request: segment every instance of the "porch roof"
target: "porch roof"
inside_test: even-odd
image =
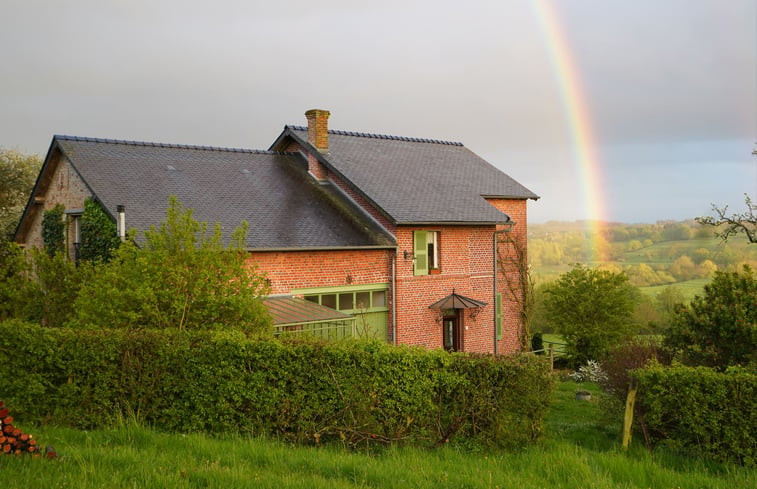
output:
[[[268,297],[263,301],[273,319],[274,326],[280,326],[339,321],[346,321],[355,320],[352,316],[319,304],[295,297],[289,296],[282,296],[278,297]]]
[[[487,303],[466,297],[456,293],[453,288],[452,293],[429,306],[430,309],[468,309],[484,307]]]

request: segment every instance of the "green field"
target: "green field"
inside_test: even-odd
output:
[[[679,282],[674,285],[682,294],[685,299],[689,301],[693,299],[695,295],[702,295],[704,290],[704,286],[710,282],[710,279],[695,279],[690,281]],[[640,287],[641,292],[651,297],[654,297],[667,287],[667,285],[656,286]]]
[[[126,423],[118,430],[90,432],[48,427],[22,427],[37,437],[43,445],[54,444],[61,457],[53,460],[0,455],[0,476],[3,488],[13,489],[31,487],[60,488],[352,488],[581,488],[610,489],[645,488],[750,489],[757,486],[757,475],[754,470],[722,465],[659,450],[651,454],[637,443],[626,453],[619,446],[620,424],[603,421],[597,386],[563,381],[556,390],[542,441],[514,452],[507,452],[448,446],[438,449],[394,448],[371,454],[351,452],[339,447],[301,447],[241,436],[173,435],[159,433]],[[594,394],[591,401],[576,401],[574,393],[577,388],[588,389]]]

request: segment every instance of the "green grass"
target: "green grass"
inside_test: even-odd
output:
[[[719,488],[736,489],[757,487],[755,471],[703,461],[661,451],[651,454],[637,444],[626,453],[619,446],[620,424],[603,422],[597,388],[592,385],[562,382],[555,393],[543,440],[516,452],[475,450],[452,447],[437,449],[394,448],[378,454],[355,453],[337,447],[295,447],[273,441],[236,436],[170,435],[127,424],[116,430],[87,432],[53,427],[23,428],[35,434],[43,445],[54,444],[61,458],[53,460],[6,456],[0,457],[0,478],[3,488],[49,487],[54,488],[355,488],[599,488]],[[575,401],[575,391],[578,387],[594,393],[591,401]]]
[[[705,285],[711,282],[711,279],[697,279],[671,284],[675,288],[679,289],[683,296],[687,301],[691,301],[695,295],[703,295]],[[641,292],[653,298],[669,285],[661,285],[655,286],[640,287]]]

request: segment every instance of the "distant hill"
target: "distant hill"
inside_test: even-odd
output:
[[[715,271],[732,269],[746,263],[757,269],[757,246],[737,236],[725,243],[714,236],[713,228],[700,225],[694,219],[683,221],[659,221],[653,224],[598,223],[585,221],[563,222],[553,222],[529,225],[529,260],[537,284],[550,281],[571,268],[572,264],[580,263],[626,271],[632,283],[651,295],[669,284],[678,287],[688,299],[699,292]]]

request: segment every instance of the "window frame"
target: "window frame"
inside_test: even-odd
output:
[[[322,296],[336,295],[336,306],[335,310],[350,314],[357,314],[371,312],[385,312],[389,310],[389,283],[377,283],[375,284],[370,284],[347,286],[341,286],[317,288],[296,289],[292,290],[292,294],[302,295],[304,299],[322,305]],[[369,303],[369,307],[358,308],[357,293],[368,293]],[[352,308],[341,308],[340,299],[340,295],[352,294]],[[380,292],[384,294],[383,306],[374,306],[374,293]],[[312,299],[317,298],[317,301]]]
[[[441,258],[440,248],[441,234],[440,230],[413,230],[413,275],[418,276],[430,275],[432,270],[441,270],[440,262]]]

